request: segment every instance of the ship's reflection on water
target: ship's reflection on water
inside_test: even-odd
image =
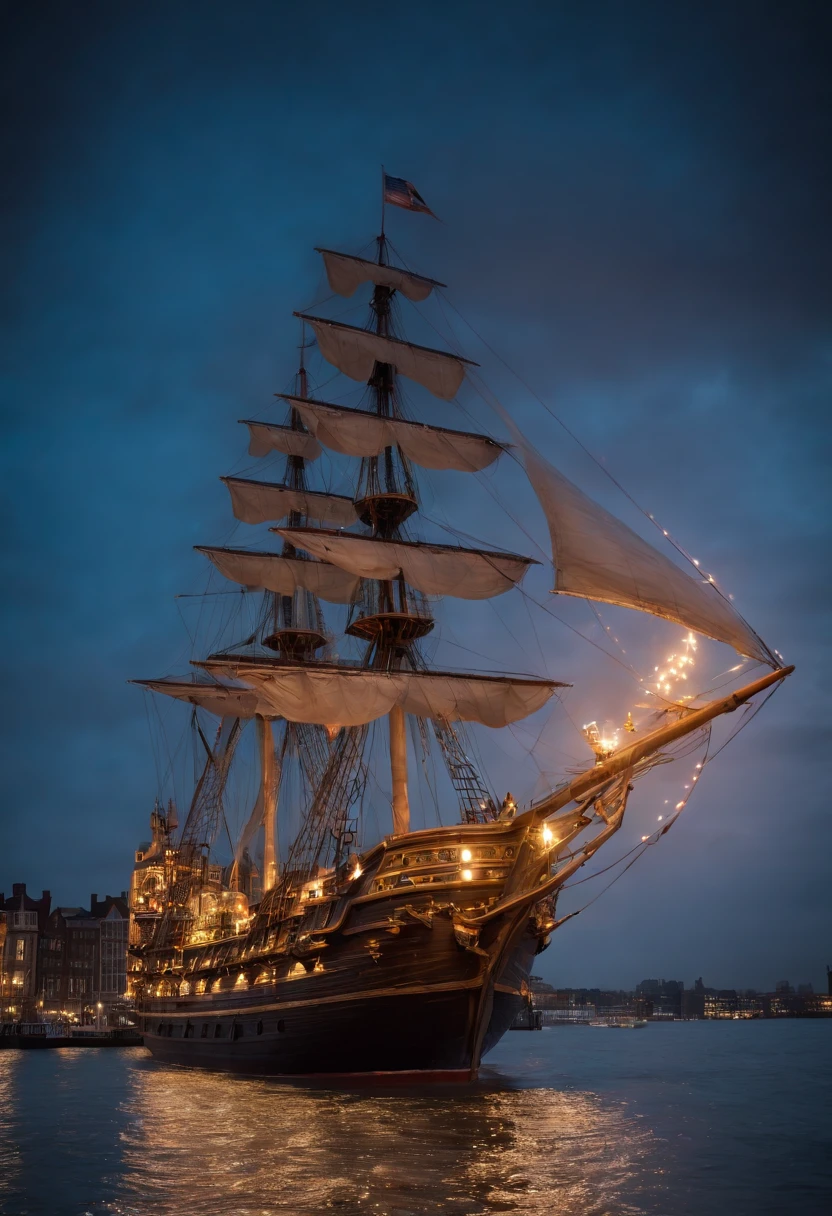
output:
[[[132,1069],[126,1105],[131,1113],[122,1133],[121,1175],[111,1213],[264,1216],[273,1213],[377,1213],[392,1216],[440,1212],[472,1214],[502,1212],[582,1214],[643,1211],[635,1195],[655,1146],[650,1133],[621,1106],[587,1093],[543,1089],[513,1090],[496,1084],[464,1092],[340,1093],[283,1086],[268,1081],[147,1066]]]

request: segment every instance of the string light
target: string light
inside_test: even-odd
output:
[[[665,670],[658,666],[654,668],[656,688],[661,693],[670,694],[679,683],[687,680],[687,673],[695,664],[694,656],[697,649],[697,639],[693,633],[689,632],[683,639],[684,652],[680,653],[675,652],[667,657]]]

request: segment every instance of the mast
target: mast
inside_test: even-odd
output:
[[[263,878],[264,889],[269,890],[275,885],[278,876],[279,858],[277,816],[279,779],[276,772],[274,738],[270,719],[257,714],[256,725],[260,762],[264,833]]]
[[[407,749],[404,710],[398,705],[393,707],[388,715],[390,746],[392,784],[393,830],[396,835],[409,832],[410,814],[407,778]]]
[[[368,665],[391,671],[411,665],[409,653],[411,643],[432,628],[433,622],[425,615],[421,620],[412,612],[403,575],[395,579],[382,579],[375,582],[377,600],[367,606],[371,609],[351,622],[347,630],[370,641]],[[399,449],[388,445],[380,455],[363,460],[357,503],[362,520],[373,528],[373,535],[390,540],[397,538],[404,522],[417,507],[415,488],[407,461]],[[397,704],[388,714],[392,791],[393,834],[406,834],[410,827],[405,716],[403,709]],[[376,361],[370,381],[377,415],[383,419],[395,414],[395,369],[388,363]],[[375,333],[381,337],[389,337],[392,288],[380,283],[375,285],[371,302]],[[377,239],[377,265],[384,266],[386,262],[386,242],[382,216],[382,229]]]
[[[410,825],[407,762],[407,744],[404,711],[397,704],[388,714],[391,768],[393,829],[395,835],[408,833]],[[380,416],[389,415],[393,373],[389,365],[377,363],[375,372],[377,411]],[[384,336],[388,334],[391,290],[378,284],[374,289],[373,300],[377,334]],[[386,243],[384,228],[384,195],[382,166],[382,221],[378,244],[378,265],[385,265]],[[392,468],[392,448],[385,448],[384,459],[389,479]],[[393,583],[387,583],[382,596],[393,607]],[[401,666],[401,653],[390,655],[393,666]],[[403,578],[400,585],[400,599],[405,600]]]

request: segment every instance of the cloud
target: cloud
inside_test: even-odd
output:
[[[63,901],[122,885],[157,788],[140,698],[124,681],[185,665],[198,610],[173,595],[206,588],[207,574],[191,545],[226,541],[232,528],[220,474],[246,465],[239,418],[267,410],[296,369],[298,332],[290,311],[324,295],[314,244],[359,250],[377,231],[379,162],[414,179],[445,223],[394,213],[388,229],[411,263],[451,284],[451,300],[647,508],[714,570],[749,618],[800,667],[794,679],[719,764],[728,799],[717,785],[635,883],[625,879],[610,892],[622,929],[610,935],[602,900],[547,965],[563,980],[629,983],[661,968],[657,950],[688,976],[719,969],[721,982],[763,983],[766,957],[818,979],[823,849],[783,849],[793,791],[811,812],[828,684],[828,407],[830,380],[829,107],[821,100],[825,14],[815,5],[735,4],[705,19],[695,5],[587,6],[384,6],[293,9],[269,4],[176,6],[149,3],[136,8],[88,4],[82,24],[61,4],[16,13],[5,51],[9,105],[4,158],[15,186],[3,202],[9,245],[1,306],[7,346],[2,495],[7,695],[5,802],[13,828],[0,879],[49,886]],[[574,707],[603,687],[595,653],[549,617],[531,627],[522,600],[449,615],[455,643],[520,666],[543,661],[575,680]],[[504,400],[552,458],[640,527],[643,523],[520,383],[483,356]],[[428,512],[513,549],[528,543],[481,485],[431,477]],[[542,518],[510,467],[488,482],[543,546]],[[740,808],[768,826],[750,852],[746,832],[716,832]],[[777,915],[767,913],[765,942],[742,907],[757,907],[776,880]],[[546,768],[580,754],[581,741],[553,731]],[[496,425],[483,403],[470,393],[456,425]],[[556,608],[594,639],[598,625],[583,607]],[[498,776],[507,783],[522,753],[510,740]],[[223,600],[212,600],[203,630],[221,625]],[[457,327],[473,358],[483,353],[473,333]],[[661,907],[661,929],[635,933]]]

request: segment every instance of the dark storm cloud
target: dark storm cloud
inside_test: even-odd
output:
[[[7,6],[4,73],[4,370],[5,826],[0,881],[49,885],[62,902],[126,884],[128,863],[156,789],[141,698],[124,680],[184,666],[190,653],[173,594],[205,585],[191,544],[224,540],[230,525],[219,474],[243,466],[236,419],[264,406],[293,374],[296,336],[288,314],[321,292],[314,243],[356,250],[376,232],[378,162],[415,179],[445,225],[399,215],[390,227],[411,262],[453,285],[452,299],[651,512],[713,566],[764,636],[800,665],[798,674],[716,765],[699,797],[663,846],[565,931],[545,966],[565,982],[633,983],[643,970],[737,984],[819,977],[830,830],[824,812],[819,758],[827,754],[830,318],[828,9],[812,4],[345,5],[94,4]],[[516,380],[500,394],[554,458],[581,473],[603,498],[610,490]],[[567,633],[552,643],[552,663],[580,666]],[[498,654],[494,618],[475,635]],[[505,607],[506,620],[522,634],[523,610]],[[452,490],[442,481],[436,499],[447,508]]]

